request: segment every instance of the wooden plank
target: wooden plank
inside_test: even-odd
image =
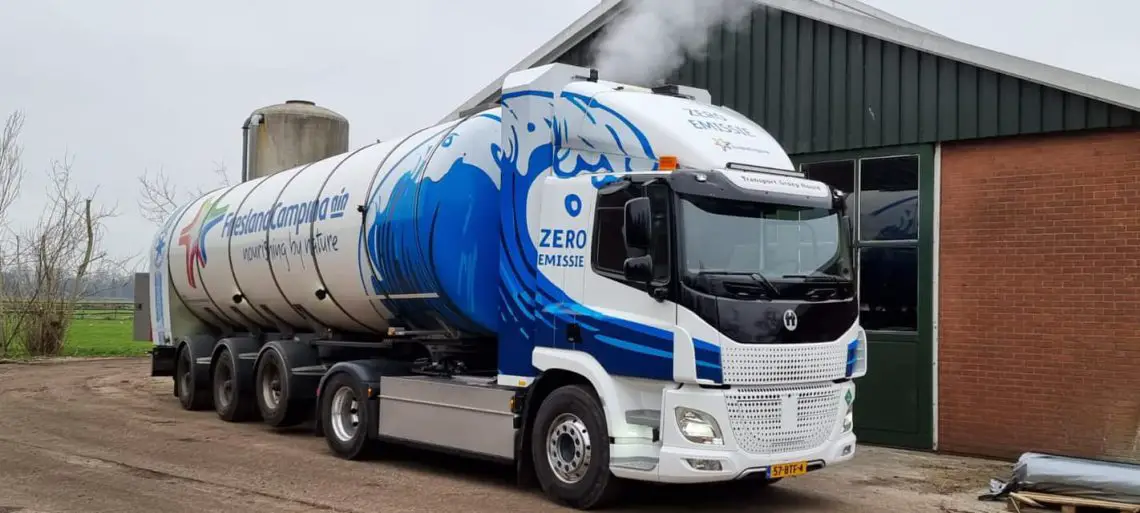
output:
[[[1018,500],[1020,502],[1032,507],[1043,507],[1039,503],[1021,493],[1015,492],[1010,494],[1011,498]]]
[[[1120,502],[1057,495],[1031,492],[1019,492],[1011,494],[1011,497],[1029,504],[1026,500],[1042,504],[1047,504],[1057,506],[1062,506],[1062,513],[1075,512],[1077,507],[1097,508],[1130,513],[1140,513],[1140,505]]]

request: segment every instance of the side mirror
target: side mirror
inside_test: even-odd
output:
[[[626,201],[624,208],[624,239],[626,247],[644,250],[648,250],[651,242],[651,221],[650,202],[648,198],[641,197]]]
[[[843,208],[845,224],[849,238],[849,241],[853,242],[856,240],[855,225],[853,215],[854,210],[855,212],[855,197],[851,194],[846,194],[843,199]]]
[[[842,198],[842,216],[843,228],[846,232],[849,254],[850,263],[854,267],[858,261],[855,241],[858,235],[855,229],[855,222],[853,214],[855,211],[855,196],[851,194],[845,194]]]
[[[624,262],[623,269],[624,277],[628,280],[635,283],[649,283],[653,278],[653,260],[650,255],[628,258]]]
[[[833,208],[840,212],[841,220],[849,240],[854,240],[854,223],[851,215],[855,206],[854,201],[854,195],[835,189],[832,204]]]

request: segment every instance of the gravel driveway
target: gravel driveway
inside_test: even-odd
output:
[[[510,468],[395,447],[375,462],[348,462],[330,455],[323,441],[302,429],[278,434],[258,423],[228,424],[211,413],[180,410],[169,378],[151,379],[147,359],[101,359],[0,365],[0,512],[220,512],[291,511],[465,513],[563,511],[535,491],[515,488]],[[842,512],[1003,512],[1001,505],[976,501],[991,476],[1004,475],[1007,464],[862,447],[854,463],[781,483],[767,490],[751,490],[736,486],[659,487],[637,484],[618,508],[625,511]]]

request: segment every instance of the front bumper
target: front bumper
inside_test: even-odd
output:
[[[826,383],[776,387],[735,387],[723,390],[687,386],[664,391],[660,421],[660,441],[653,444],[620,439],[611,444],[611,471],[618,477],[637,480],[671,483],[695,483],[725,481],[753,477],[765,477],[773,464],[805,462],[809,472],[853,459],[857,437],[843,425],[854,395],[854,383]],[[682,435],[674,413],[677,406],[699,411],[713,418],[719,426],[723,443],[716,445],[694,443]]]

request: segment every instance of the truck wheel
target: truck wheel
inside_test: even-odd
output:
[[[190,350],[185,347],[179,351],[175,373],[175,386],[176,392],[183,409],[190,411],[206,410],[212,406],[210,392],[207,386],[199,383],[195,378],[194,365]]]
[[[599,402],[588,388],[580,385],[570,385],[555,390],[542,403],[537,413],[531,437],[531,450],[535,472],[542,489],[552,499],[578,509],[593,509],[603,507],[618,496],[620,482],[609,470],[609,436],[604,414]]]
[[[304,421],[309,412],[305,405],[293,399],[289,386],[291,377],[290,372],[283,358],[277,350],[271,348],[266,350],[259,362],[256,372],[255,392],[258,408],[265,423],[274,427],[287,427],[297,425]]]
[[[340,457],[352,460],[360,459],[366,455],[369,443],[369,434],[373,428],[374,421],[368,413],[366,390],[361,382],[348,373],[339,373],[330,377],[320,393],[319,421],[329,448]]]
[[[242,422],[252,419],[254,412],[254,399],[249,389],[252,383],[244,382],[236,369],[235,355],[228,349],[222,349],[215,364],[212,382],[213,396],[216,412],[221,419],[231,422]]]

